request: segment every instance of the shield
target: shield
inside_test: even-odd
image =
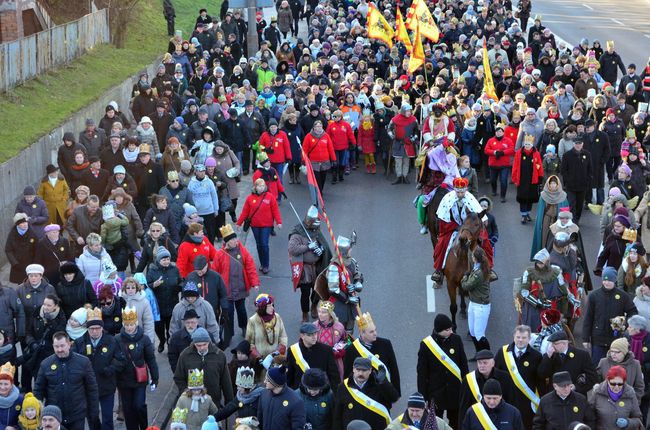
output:
[[[319,296],[323,300],[328,300],[330,296],[327,279],[326,267],[317,277],[314,286],[315,291]]]

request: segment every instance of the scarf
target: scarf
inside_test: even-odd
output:
[[[73,164],[71,168],[74,170],[78,171],[85,170],[91,164],[87,161],[83,162],[85,163],[79,164]]]
[[[137,148],[133,151],[128,151],[128,149],[124,148],[122,152],[123,155],[127,163],[135,163],[138,158],[139,152],[139,148]]]
[[[188,239],[189,237],[190,241],[196,244],[200,244],[203,240],[203,237],[196,237],[189,235],[188,234]]]
[[[609,383],[607,386],[607,390],[610,397],[614,402],[616,402],[621,398],[624,393],[624,389],[617,393],[614,393],[609,386]]]
[[[16,226],[17,231],[20,236],[21,236],[25,235],[28,229],[21,229],[20,227]]]
[[[9,343],[0,347],[0,355],[3,355],[10,351],[14,346],[13,344]]]
[[[630,337],[630,350],[633,354],[635,359],[642,363],[644,362],[643,341],[648,333],[644,330],[641,330],[640,332]]]
[[[58,178],[53,178],[48,176],[48,180],[51,186],[54,187],[55,187],[58,180]]]
[[[257,386],[247,393],[242,393],[237,390],[236,396],[237,400],[245,405],[254,403],[261,395],[265,390],[263,387]]]
[[[313,130],[309,133],[315,138],[318,139],[322,137],[325,133],[325,131],[321,132],[320,134],[316,133],[316,131],[312,129]]]
[[[66,326],[66,331],[72,340],[75,340],[81,337],[87,332],[87,328],[83,326],[77,327],[75,328],[71,327],[69,323]]]
[[[115,307],[116,299],[113,299],[111,305],[107,306],[102,306],[102,315],[105,316],[112,316],[113,312],[113,308]]]
[[[51,321],[55,319],[58,315],[60,311],[60,308],[52,312],[45,313],[42,307],[42,305],[39,312],[39,316],[43,319],[47,321]]]
[[[206,396],[203,394],[199,395],[191,395],[191,400],[192,400],[191,404],[190,409],[193,412],[198,412],[199,410],[199,403],[204,403],[206,400]]]
[[[20,392],[16,386],[12,386],[12,387],[11,391],[8,396],[4,397],[0,396],[0,409],[7,409],[13,406],[14,402],[15,403],[19,396]]]
[[[101,260],[102,259],[102,255],[101,251],[98,253],[93,251],[88,247],[86,247],[87,250],[89,254],[97,259]]]
[[[541,194],[542,199],[544,200],[546,204],[553,204],[557,205],[561,203],[567,199],[567,193],[563,190],[558,178],[556,177],[554,178],[557,179],[557,189],[554,191],[550,191],[548,186],[550,178],[547,180],[543,190]]]

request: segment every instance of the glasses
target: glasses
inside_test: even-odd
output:
[[[625,385],[625,383],[621,383],[608,381],[609,385],[616,387],[621,387]]]
[[[180,181],[178,180],[169,180],[170,183],[177,183]]]
[[[100,305],[105,306],[103,305],[108,305],[112,304],[112,300],[107,300],[109,301],[99,301]]]
[[[159,230],[149,230],[153,233],[158,233],[162,231],[158,229]]]

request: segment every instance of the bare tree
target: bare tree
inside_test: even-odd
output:
[[[128,25],[133,19],[135,16],[134,9],[141,0],[109,0],[108,3],[109,15],[111,34],[111,40],[115,47],[119,49],[125,48],[126,36]]]

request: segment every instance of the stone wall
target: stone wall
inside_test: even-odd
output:
[[[97,123],[104,115],[107,104],[113,100],[117,102],[122,112],[132,119],[129,104],[132,87],[137,80],[137,74],[103,94],[94,102],[81,110],[47,135],[39,139],[16,156],[0,165],[0,184],[2,184],[2,193],[0,193],[0,223],[0,244],[4,250],[6,239],[11,228],[13,228],[12,220],[17,202],[22,196],[22,191],[26,185],[31,184],[37,187],[39,182],[45,175],[45,167],[51,163],[56,165],[58,147],[62,144],[62,137],[65,132],[71,131],[77,136],[85,127],[85,118],[94,118]],[[156,61],[146,69],[151,77],[155,75],[155,68],[160,61]],[[5,253],[0,251],[0,264],[4,265],[7,261]]]

